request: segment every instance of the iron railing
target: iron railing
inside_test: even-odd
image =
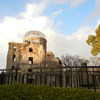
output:
[[[42,85],[46,84],[50,86],[61,87],[76,88],[76,89],[84,87],[84,88],[93,89],[95,91],[99,91],[100,87],[100,66],[79,66],[65,67],[62,66],[58,67],[37,67],[31,68],[33,67],[24,68],[20,68],[16,67],[18,68],[6,69],[0,69],[0,83],[1,85],[12,84],[15,82],[17,82],[23,84],[29,84]]]

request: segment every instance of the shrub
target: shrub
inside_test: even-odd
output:
[[[100,100],[100,93],[97,93],[90,90],[85,89],[81,89],[77,90],[72,88],[67,88],[53,87],[45,86],[47,85],[40,86],[29,84],[14,84],[12,85],[0,85],[0,100]]]

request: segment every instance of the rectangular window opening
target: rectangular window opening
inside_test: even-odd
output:
[[[16,66],[12,66],[11,69],[14,69],[15,67]]]
[[[28,63],[31,64],[33,64],[33,57],[29,57]]]
[[[32,69],[28,69],[28,72],[32,72]]]
[[[51,57],[51,54],[47,54],[47,57]]]

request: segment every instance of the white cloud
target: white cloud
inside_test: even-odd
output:
[[[78,6],[80,4],[86,1],[87,0],[71,0],[69,1],[72,7]]]
[[[85,2],[87,0],[42,0],[42,3],[43,1],[46,5],[50,5],[54,4],[59,5],[68,4],[72,6],[73,7],[75,7]]]
[[[100,17],[100,0],[95,0],[95,7],[91,14],[89,15],[86,21],[86,22],[91,20],[97,17]]]
[[[63,4],[69,1],[70,0],[54,0],[52,1],[56,4]]]
[[[0,61],[1,59],[0,64],[1,68],[5,68],[3,67],[6,66],[6,58],[8,46],[8,42],[14,41],[15,42],[22,42],[24,36],[27,31],[32,30],[37,30],[42,31],[48,28],[49,27],[50,29],[53,23],[53,21],[49,19],[49,18],[45,16],[41,16],[41,13],[43,13],[43,9],[44,9],[42,5],[46,5],[44,4],[40,3],[42,4],[28,4],[26,8],[26,11],[21,13],[22,14],[18,14],[21,15],[21,18],[17,18],[8,16],[4,17],[0,22],[0,46],[2,51],[0,53],[1,53],[0,56]]]
[[[57,11],[52,13],[52,17],[55,17],[60,14],[63,10],[61,9]]]
[[[98,26],[100,23],[100,18],[97,23]]]
[[[25,11],[26,12],[22,12],[20,15],[20,16],[25,18],[28,19],[32,19],[32,17],[40,16],[43,12],[45,7],[45,3],[40,3],[38,4],[27,4]]]
[[[57,4],[61,5],[59,4],[65,4],[65,3],[69,4],[73,7],[77,6],[82,3],[86,1],[87,0],[50,0],[49,3]],[[44,0],[45,1],[46,3],[46,0]],[[48,3],[49,2],[47,2],[47,3]]]
[[[6,59],[8,44],[9,41],[22,42],[24,36],[27,31],[33,30],[37,30],[42,32],[45,33],[46,36],[48,41],[48,50],[53,51],[56,56],[62,56],[60,55],[68,53],[75,54],[79,54],[81,56],[91,56],[90,51],[90,46],[87,45],[85,41],[87,35],[93,33],[94,29],[93,27],[86,27],[82,28],[76,32],[71,35],[67,36],[63,34],[57,33],[56,29],[53,29],[53,20],[50,20],[49,17],[45,16],[42,15],[43,11],[44,8],[45,10],[45,6],[42,7],[43,9],[41,10],[41,4],[38,5],[39,4],[28,4],[27,8],[26,6],[26,11],[21,13],[21,18],[18,18],[7,16],[2,19],[2,21],[0,21],[0,46],[1,50],[0,59],[0,68],[6,68],[3,66],[6,66]],[[38,10],[34,10],[34,8],[37,8]],[[44,4],[42,4],[42,5],[46,5]],[[31,7],[28,6],[30,5]],[[38,13],[36,12],[38,11]]]
[[[86,44],[86,40],[88,35],[90,34],[94,34],[94,32],[95,28],[91,27],[84,27],[82,28],[76,32],[71,35],[67,36],[63,34],[59,34],[56,32],[52,32],[52,34],[51,36],[48,32],[49,35],[46,36],[48,36],[49,44],[48,42],[49,48],[49,50],[53,50],[54,52],[57,56],[61,56],[62,54],[66,54],[68,53],[76,55],[77,54],[83,57],[88,57],[92,56],[90,52],[91,51],[91,47]]]

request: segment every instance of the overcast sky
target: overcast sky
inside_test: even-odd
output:
[[[90,52],[91,51],[91,47],[86,44],[86,40],[89,34],[95,34],[95,30],[100,22],[100,0],[0,0],[0,68],[5,68],[6,66],[6,59],[8,48],[8,42],[12,42],[12,41],[21,43],[23,40],[24,36],[27,31],[33,30],[37,30],[43,32],[46,36],[48,43],[47,42],[48,51],[53,51],[55,55],[56,56],[61,57],[62,54],[66,54],[68,53],[74,55],[79,55],[83,57],[88,58],[93,57]]]

